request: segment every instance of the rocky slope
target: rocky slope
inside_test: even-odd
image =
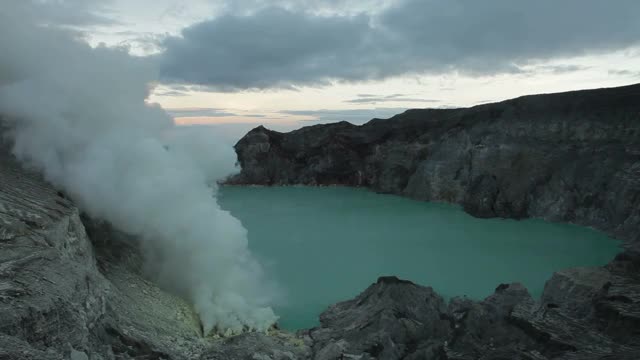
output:
[[[190,353],[187,349],[181,350],[173,341],[180,338],[193,338],[198,329],[186,321],[180,321],[176,316],[181,310],[190,311],[186,304],[163,293],[161,298],[136,296],[158,289],[131,271],[125,277],[118,274],[119,263],[101,266],[94,247],[88,237],[78,209],[61,193],[42,180],[37,174],[23,170],[3,148],[0,162],[0,359],[59,359],[64,358],[87,359],[85,352],[90,353],[92,359],[108,359],[129,354],[143,355],[150,357],[177,352]],[[163,301],[172,301],[167,313],[161,306]],[[144,318],[144,327],[136,324]]]
[[[160,289],[141,273],[142,258],[134,239],[105,224],[82,216],[75,204],[35,173],[22,168],[4,146],[0,146],[0,359],[248,359],[252,360],[333,359],[432,359],[436,360],[499,359],[547,360],[556,359],[637,359],[640,352],[640,255],[631,247],[605,267],[568,269],[555,274],[547,283],[541,300],[533,299],[520,284],[499,284],[494,294],[481,302],[459,297],[447,302],[430,288],[392,277],[382,277],[354,299],[331,306],[321,315],[318,327],[293,334],[276,330],[224,338],[203,337],[197,317],[185,301]],[[439,169],[440,173],[423,173],[423,179],[439,179],[440,185],[422,184],[425,199],[442,199],[448,166],[446,155],[461,156],[452,145],[465,131],[470,139],[483,139],[485,147],[472,146],[469,169],[460,170],[457,183],[447,185],[466,194],[451,193],[463,204],[490,202],[489,213],[467,206],[468,210],[480,215],[538,216],[533,205],[543,206],[541,193],[551,199],[552,184],[558,181],[564,186],[547,211],[553,215],[568,215],[563,209],[576,205],[569,220],[597,225],[632,242],[637,238],[637,212],[636,179],[631,175],[639,153],[634,152],[637,116],[626,112],[636,106],[627,98],[639,89],[635,87],[607,91],[617,94],[621,119],[607,123],[602,120],[597,132],[595,124],[587,125],[580,138],[589,140],[573,153],[585,157],[590,154],[601,163],[587,163],[606,185],[579,178],[593,176],[574,164],[536,165],[536,160],[555,161],[555,156],[567,156],[565,140],[556,142],[557,154],[548,154],[523,138],[535,133],[532,128],[520,134],[520,143],[506,135],[516,133],[514,129],[484,134],[474,121],[466,131],[460,124],[440,131],[443,144],[436,137],[417,133],[424,119],[416,118],[393,123],[374,120],[380,147],[370,144],[371,134],[345,124],[302,129],[300,139],[261,128],[252,132],[237,145],[244,169],[235,182],[343,184],[371,186],[379,190],[393,191],[394,177],[414,178],[420,167]],[[520,174],[532,175],[530,167],[552,172],[539,189],[526,195],[526,213],[506,213],[515,208],[498,205],[515,195],[515,184],[529,184]],[[502,136],[511,147],[521,146],[521,171],[511,170],[513,184],[503,177],[508,167],[495,159],[509,159],[515,150],[487,140]],[[366,154],[372,145],[380,162],[377,174],[369,173],[351,152]],[[382,163],[396,164],[417,163],[410,175],[380,167]],[[302,143],[293,155],[282,152],[287,140]],[[407,189],[420,189],[416,179],[401,186],[403,194],[410,195]],[[599,96],[578,95],[590,99],[583,106],[598,106]],[[361,171],[354,173],[338,164],[342,158]],[[569,124],[561,132],[577,136]],[[450,114],[479,111],[483,108],[454,111]],[[529,147],[541,152],[530,158]],[[419,162],[406,154],[421,154]],[[473,174],[490,174],[473,181]],[[429,128],[440,129],[434,118]],[[476,201],[473,195],[490,194]],[[609,169],[617,176],[605,177]],[[303,159],[313,151],[315,158]],[[301,163],[292,168],[291,159]]]
[[[0,360],[27,359],[70,359],[74,360],[129,359],[233,359],[250,350],[249,358],[277,352],[295,355],[308,351],[308,347],[292,335],[275,331],[270,334],[254,334],[236,341],[247,345],[239,348],[227,344],[225,339],[203,338],[198,317],[185,301],[160,289],[141,274],[142,260],[134,239],[100,222],[81,216],[79,209],[59,191],[47,183],[36,173],[23,169],[9,153],[7,145],[0,146]],[[217,357],[221,350],[230,356]],[[263,347],[248,346],[253,342]]]
[[[253,129],[235,145],[242,171],[227,181],[231,184],[287,185],[292,184],[324,185],[335,184],[368,187],[380,192],[397,194],[423,200],[452,202],[463,205],[465,210],[475,216],[518,218],[533,217],[579,224],[598,228],[634,244],[640,243],[640,93],[640,84],[625,87],[531,96],[469,108],[438,110],[411,110],[387,120],[375,119],[359,127],[345,122],[311,126],[287,133],[280,133],[261,127]]]
[[[467,212],[477,217],[536,218],[575,223],[599,229],[624,241],[626,250],[604,268],[577,268],[558,272],[547,283],[542,298],[536,302],[519,284],[499,285],[494,295],[481,302],[455,298],[448,305],[432,290],[396,280],[383,279],[355,299],[332,307],[321,316],[322,327],[310,331],[318,358],[332,358],[346,352],[355,358],[416,359],[635,359],[639,357],[640,333],[640,84],[624,87],[531,96],[469,108],[444,110],[411,110],[387,120],[375,119],[359,127],[345,122],[307,127],[288,133],[275,132],[260,126],[249,132],[235,146],[242,172],[226,180],[228,184],[290,185],[294,184],[363,186],[381,192],[397,194],[417,199],[461,204]],[[372,319],[365,314],[379,314]]]

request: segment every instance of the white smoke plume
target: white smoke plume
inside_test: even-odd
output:
[[[120,229],[142,239],[142,246],[160,284],[187,297],[193,303],[206,331],[213,329],[237,331],[248,328],[264,330],[277,320],[268,305],[275,294],[260,265],[249,252],[246,231],[238,220],[219,208],[209,184],[212,176],[219,176],[231,169],[233,156],[228,148],[216,148],[209,139],[194,139],[175,127],[172,120],[159,106],[145,103],[156,78],[154,66],[144,59],[131,57],[123,49],[92,48],[63,30],[35,25],[11,12],[11,4],[19,4],[9,0],[0,7],[0,115],[8,119],[16,156],[25,163],[40,170],[50,182],[61,187],[91,216],[107,220]]]

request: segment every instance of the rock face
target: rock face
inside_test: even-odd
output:
[[[58,359],[62,354],[90,347],[95,340],[91,333],[103,320],[107,312],[106,303],[108,284],[105,278],[98,272],[91,245],[87,237],[77,209],[70,201],[60,196],[55,190],[32,174],[25,172],[11,159],[5,156],[0,159],[0,292],[0,359]]]
[[[310,349],[303,341],[291,334],[276,332],[269,334],[250,334],[230,340],[203,337],[197,316],[185,301],[160,289],[142,275],[142,259],[134,238],[119,232],[108,225],[82,216],[74,204],[37,174],[23,169],[3,144],[0,148],[0,360],[35,359],[109,360],[114,359],[201,359],[270,358],[274,354],[286,354],[280,359],[305,358]]]
[[[192,359],[215,360],[240,359],[256,360],[337,359],[431,359],[438,360],[497,359],[637,359],[640,348],[640,256],[630,252],[620,255],[605,268],[579,268],[558,272],[547,284],[540,302],[535,302],[520,284],[499,285],[495,294],[482,301],[455,298],[447,302],[430,288],[392,277],[382,277],[354,299],[334,305],[321,314],[319,327],[294,334],[274,330],[268,334],[250,333],[225,339],[203,338],[196,316],[184,301],[161,290],[142,275],[141,258],[134,239],[104,224],[81,216],[74,204],[35,174],[24,170],[7,153],[1,153],[0,166],[0,359]]]
[[[20,167],[4,146],[0,146],[0,360],[25,359],[210,359],[287,360],[370,359],[497,360],[610,359],[637,360],[640,353],[640,254],[634,251],[638,235],[638,155],[638,96],[638,86],[616,89],[526,98],[482,107],[450,111],[412,111],[388,121],[378,120],[362,127],[343,124],[310,127],[288,135],[255,128],[236,147],[244,171],[231,181],[238,183],[286,184],[292,183],[357,185],[420,198],[460,202],[473,214],[484,216],[539,216],[593,225],[625,239],[630,247],[605,267],[567,269],[557,273],[547,282],[541,299],[536,302],[520,284],[500,284],[493,295],[481,301],[457,297],[447,302],[430,288],[392,277],[382,277],[354,299],[330,306],[320,317],[321,326],[293,334],[276,330],[221,339],[203,338],[197,317],[187,302],[157,287],[142,275],[142,259],[134,238],[82,215],[71,201],[36,174]]]
[[[523,97],[499,103],[454,110],[411,110],[387,120],[375,119],[359,127],[345,122],[307,127],[288,133],[275,132],[261,126],[251,131],[235,145],[242,171],[227,180],[228,184],[290,185],[295,184],[364,186],[380,192],[397,194],[417,199],[461,204],[467,212],[477,217],[536,218],[575,223],[596,228],[625,241],[626,250],[605,267],[568,269],[557,273],[547,282],[542,298],[536,302],[520,284],[500,285],[494,295],[480,302],[455,297],[447,304],[430,289],[391,278],[382,278],[354,300],[334,305],[321,315],[321,327],[308,331],[315,359],[545,359],[638,359],[640,350],[640,84],[625,87]]]
[[[433,110],[411,110],[387,120],[375,119],[359,127],[345,122],[307,127],[288,133],[281,133],[258,127],[249,132],[235,146],[242,172],[227,181],[231,184],[287,185],[292,184],[365,186],[376,191],[401,195],[423,200],[452,202],[463,205],[465,210],[474,216],[517,218],[535,217],[595,227],[633,243],[640,243],[640,85],[625,87],[523,97],[498,103],[462,109]]]
[[[334,305],[320,316],[321,326],[307,332],[312,340],[315,359],[435,359],[439,360],[508,359],[537,360],[552,359],[637,359],[640,353],[639,282],[638,274],[640,258],[621,257],[614,260],[606,269],[596,268],[573,269],[557,273],[547,284],[541,302],[535,302],[521,284],[501,284],[492,295],[480,302],[464,298],[452,298],[447,306],[442,298],[431,289],[391,277],[381,278],[355,299]]]
[[[0,359],[87,359],[109,359],[142,356],[149,358],[176,357],[198,352],[198,327],[178,317],[178,312],[185,311],[187,317],[194,318],[188,305],[161,291],[119,262],[102,262],[87,234],[78,209],[61,193],[45,182],[36,174],[23,170],[4,148],[0,155]],[[180,339],[191,339],[183,349],[180,345]]]

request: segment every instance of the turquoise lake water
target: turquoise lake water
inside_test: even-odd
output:
[[[489,296],[500,283],[522,282],[535,297],[539,297],[545,282],[553,272],[567,267],[601,265],[609,262],[619,250],[618,242],[597,231],[572,225],[533,220],[476,219],[465,213],[457,206],[416,201],[391,195],[376,194],[367,190],[336,187],[222,187],[219,196],[220,205],[241,221],[248,231],[250,247],[283,289],[283,300],[273,307],[280,317],[279,326],[291,330],[313,327],[318,324],[318,316],[329,304],[353,298],[380,276],[393,275],[432,287],[445,297],[464,295],[478,299]]]

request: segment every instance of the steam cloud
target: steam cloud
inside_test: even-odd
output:
[[[277,318],[268,306],[275,293],[260,265],[249,253],[246,232],[238,220],[219,208],[208,181],[227,172],[234,165],[228,163],[230,149],[216,147],[210,139],[194,138],[176,128],[171,119],[159,106],[145,103],[157,74],[152,64],[143,59],[131,57],[123,49],[93,48],[74,38],[72,33],[50,27],[31,25],[24,19],[14,19],[6,8],[0,11],[0,112],[8,120],[16,156],[25,163],[42,171],[50,182],[65,189],[81,208],[94,217],[105,219],[124,231],[140,237],[143,250],[160,284],[189,298],[193,303],[207,332],[214,328],[236,332],[246,328],[266,330]]]

